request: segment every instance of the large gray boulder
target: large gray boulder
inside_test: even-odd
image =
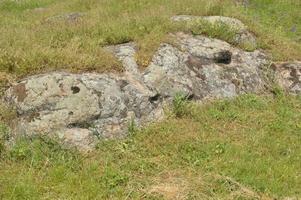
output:
[[[44,134],[62,139],[65,144],[78,147],[82,150],[91,150],[99,138],[113,138],[126,136],[129,124],[141,125],[159,119],[163,116],[162,105],[166,102],[170,102],[177,93],[182,93],[197,100],[232,97],[246,93],[255,93],[264,90],[265,82],[261,75],[261,70],[268,63],[265,56],[261,51],[245,52],[222,41],[201,36],[194,36],[182,33],[170,36],[177,38],[177,47],[163,43],[155,54],[149,67],[141,73],[135,60],[136,46],[131,43],[107,47],[125,66],[125,73],[120,75],[112,74],[99,74],[91,73],[75,74],[58,72],[33,76],[27,78],[17,83],[6,92],[6,101],[16,107],[19,117],[13,133],[31,135]]]
[[[140,87],[141,84],[125,77],[107,74],[81,74],[59,73],[52,73],[48,74],[40,75],[30,77],[17,83],[6,92],[6,100],[16,107],[19,116],[17,125],[14,130],[15,134],[22,134],[29,135],[44,134],[60,138],[67,144],[72,144],[84,150],[88,150],[92,148],[95,143],[97,138],[106,138],[121,137],[126,134],[130,123],[134,123],[138,125],[143,122],[151,121],[153,118],[157,118],[161,116],[160,100],[157,95],[146,88]]]
[[[163,117],[163,105],[170,103],[176,94],[181,93],[192,99],[203,101],[207,99],[226,98],[231,98],[241,94],[250,93],[259,93],[265,90],[268,83],[265,74],[269,65],[269,61],[263,52],[257,50],[253,52],[247,52],[233,46],[221,40],[181,33],[177,33],[169,36],[175,38],[175,45],[162,44],[154,55],[150,64],[145,70],[140,71],[135,58],[137,48],[134,43],[129,43],[107,47],[106,49],[115,55],[124,66],[125,72],[121,74],[105,74],[89,73],[75,74],[63,72],[56,72],[32,76],[19,81],[6,91],[5,96],[6,102],[15,107],[19,114],[12,132],[16,135],[24,134],[29,136],[38,135],[45,135],[58,138],[68,146],[74,146],[83,151],[87,151],[92,149],[100,138],[115,138],[127,136],[129,127],[134,125],[139,126],[158,120]],[[278,80],[284,80],[282,86],[294,92],[300,92],[300,65],[285,65],[277,68],[279,76]],[[292,77],[287,76],[288,72]]]
[[[150,65],[144,72],[143,77],[146,84],[156,88],[159,94],[166,98],[172,97],[177,93],[181,92],[196,99],[220,98],[231,97],[246,93],[256,93],[264,90],[265,82],[262,77],[262,69],[266,66],[268,62],[265,55],[261,51],[246,52],[234,47],[223,41],[215,39],[211,39],[203,36],[192,36],[188,34],[178,33],[175,36],[178,42],[177,48],[168,44],[162,44],[153,59]]]

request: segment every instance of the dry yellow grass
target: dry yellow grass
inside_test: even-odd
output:
[[[301,58],[300,31],[300,5],[291,0],[284,2],[277,2],[253,0],[247,9],[231,0],[213,0],[209,1],[203,0],[156,0],[150,1],[144,0],[140,1],[134,0],[121,1],[115,0],[90,0],[86,1],[74,0],[70,1],[50,0],[28,0],[18,1],[2,0],[0,4],[0,71],[23,76],[31,74],[55,70],[84,71],[119,71],[123,69],[114,58],[106,53],[101,47],[108,45],[132,41],[139,43],[140,50],[137,56],[139,63],[143,66],[148,64],[153,53],[161,42],[166,40],[166,34],[184,29],[170,22],[170,17],[177,14],[198,15],[222,15],[236,17],[244,21],[259,38],[260,46],[270,51],[277,60],[297,59]],[[67,16],[71,13],[76,13],[74,19]]]

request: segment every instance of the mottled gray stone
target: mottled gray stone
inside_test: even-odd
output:
[[[301,62],[295,61],[296,62],[291,62],[273,63],[272,66],[273,71],[274,69],[275,75],[275,80],[276,82],[280,87],[293,94],[301,94]]]
[[[130,42],[132,43],[128,43],[117,45],[109,46],[105,48],[107,50],[115,55],[122,63],[124,67],[126,72],[129,72],[135,75],[140,75],[137,63],[136,64],[135,56],[137,48],[135,44],[135,43]]]
[[[97,138],[93,133],[91,130],[82,128],[65,128],[67,129],[60,130],[56,132],[57,135],[60,140],[62,141],[65,146],[70,147],[77,147],[81,152],[86,153],[92,151],[97,142]]]
[[[250,0],[236,0],[235,3],[236,1],[236,5],[245,7],[246,9],[250,4]]]
[[[177,40],[175,46],[163,43],[154,55],[150,64],[144,71],[140,71],[135,59],[136,49],[135,44],[131,43],[107,47],[107,50],[111,52],[123,63],[125,70],[124,74],[103,74],[89,73],[77,74],[58,72],[38,75],[29,77],[16,83],[6,91],[5,100],[16,108],[18,116],[13,132],[17,134],[36,135],[42,134],[60,138],[68,146],[75,146],[83,151],[91,151],[99,138],[119,138],[127,135],[129,125],[133,123],[138,126],[161,119],[163,115],[163,105],[171,102],[176,93],[182,93],[196,100],[201,100],[221,98],[229,98],[246,93],[259,93],[265,89],[266,81],[263,77],[263,71],[269,62],[266,57],[261,51],[248,52],[238,49],[223,41],[202,36],[194,36],[182,33],[169,35]]]
[[[260,69],[268,63],[264,54],[259,51],[249,52],[245,52],[237,48],[233,47],[227,43],[216,39],[212,39],[202,36],[193,36],[179,32],[176,36],[178,43],[179,49],[168,44],[163,44],[155,55],[150,65],[144,73],[144,82],[156,88],[160,94],[166,98],[172,97],[177,93],[181,92],[196,99],[221,98],[226,97],[233,97],[243,93],[258,92],[264,90],[265,83],[261,77]]]
[[[33,135],[40,134],[58,136],[68,143],[72,143],[79,148],[86,149],[87,144],[95,145],[95,142],[90,142],[91,138],[111,138],[122,137],[127,133],[128,125],[133,122],[138,126],[161,116],[160,99],[153,99],[157,94],[140,87],[141,84],[125,77],[111,74],[89,74],[52,73],[48,74],[40,75],[30,77],[17,83],[6,92],[6,100],[16,107],[19,116],[17,125],[14,133],[19,134]],[[79,145],[79,140],[83,140],[83,145]],[[71,135],[74,131],[74,137]],[[84,136],[80,136],[82,132]]]

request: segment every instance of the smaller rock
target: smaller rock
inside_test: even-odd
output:
[[[263,90],[265,83],[261,77],[261,69],[267,62],[264,54],[259,51],[250,52],[246,52],[234,47],[223,41],[202,36],[195,36],[183,33],[177,33],[172,36],[176,38],[176,47],[169,44],[162,44],[159,49],[155,54],[149,66],[143,73],[143,81],[148,85],[154,87],[163,98],[168,101],[172,99],[178,92],[197,100],[201,100],[221,98],[229,98],[234,97],[240,94],[249,93],[256,93]]]
[[[250,5],[250,1],[248,0],[236,0],[236,4],[239,5],[246,7],[245,8],[249,6]]]
[[[72,13],[65,14],[53,16],[46,19],[46,22],[65,21],[70,23],[74,23],[79,21],[82,17],[86,15],[86,13],[74,12]]]
[[[275,73],[275,80],[278,85],[282,88],[293,94],[301,94],[301,64],[300,60],[295,62],[289,62],[273,63],[272,66],[271,66]]]
[[[187,22],[192,21],[203,20],[208,22],[212,24],[219,23],[223,23],[227,25],[232,29],[236,31],[236,36],[235,40],[238,44],[252,46],[252,47],[256,47],[256,39],[254,35],[248,31],[247,27],[239,20],[234,18],[221,16],[197,16],[183,15],[179,15],[171,18],[172,21],[179,22]]]
[[[96,136],[94,136],[92,131],[87,129],[79,128],[72,128],[70,129],[66,129],[62,131],[59,131],[57,135],[58,135],[59,139],[63,142],[63,144],[69,147],[75,147],[82,152],[87,152],[91,151],[95,147],[97,139]]]
[[[296,33],[297,31],[297,26],[295,25],[294,24],[290,30],[291,32]]]
[[[137,76],[140,73],[138,68],[139,68],[136,62],[135,56],[136,54],[137,49],[136,44],[132,43],[134,42],[130,42],[128,43],[127,43],[116,45],[107,46],[105,49],[117,57],[119,61],[121,61],[124,67],[125,67],[125,71],[133,74]]]
[[[205,20],[209,22],[214,24],[215,23],[219,23],[221,22],[226,24],[232,28],[238,30],[242,32],[248,31],[246,26],[239,20],[234,18],[221,16],[206,16],[208,17],[203,17],[203,20]]]
[[[44,13],[48,11],[50,9],[42,7],[36,7],[38,8],[28,9],[27,8],[26,12],[35,13]]]
[[[179,22],[188,21],[196,20],[201,18],[203,18],[198,16],[184,15],[177,15],[172,17],[171,16],[171,20],[175,22]]]

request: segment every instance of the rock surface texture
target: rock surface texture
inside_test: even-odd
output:
[[[261,77],[261,70],[267,63],[265,55],[259,51],[249,52],[245,52],[237,48],[233,47],[227,43],[216,39],[212,39],[202,36],[193,36],[182,33],[178,33],[174,36],[177,38],[179,49],[168,44],[162,44],[158,51],[154,56],[150,65],[143,74],[143,82],[157,90],[159,94],[165,98],[172,98],[176,93],[181,92],[196,99],[201,99],[231,97],[237,96],[239,94],[251,92],[258,92],[264,89],[264,82]]]
[[[274,63],[272,64],[272,68],[275,72],[275,79],[278,85],[282,88],[294,94],[301,94],[301,62],[284,62],[282,63]]]
[[[57,136],[66,143],[74,144],[83,149],[89,150],[94,144],[97,138],[110,138],[123,136],[127,131],[128,126],[134,119],[137,124],[156,118],[157,112],[160,116],[159,98],[156,98],[157,94],[152,92],[134,80],[125,77],[107,74],[82,74],[52,73],[43,75],[34,76],[20,82],[7,91],[6,99],[15,106],[20,117],[15,132],[19,134],[22,133],[27,135],[42,134],[53,135]]]
[[[99,138],[116,138],[125,136],[130,125],[134,123],[139,126],[163,118],[163,104],[171,102],[176,93],[182,93],[191,99],[200,100],[234,97],[240,94],[249,93],[258,93],[265,90],[266,82],[264,75],[266,69],[269,65],[269,61],[262,51],[246,52],[223,41],[202,36],[194,36],[182,33],[177,33],[170,36],[176,38],[176,45],[162,44],[155,54],[149,66],[142,73],[138,68],[135,58],[136,49],[135,44],[131,43],[107,47],[108,51],[112,52],[123,64],[126,71],[122,74],[100,74],[90,73],[76,74],[57,72],[32,76],[18,82],[6,91],[5,100],[15,107],[19,116],[13,131],[15,134],[36,135],[43,134],[60,138],[65,144],[78,147],[82,151],[92,150]],[[300,63],[286,64],[278,64],[275,69],[280,85],[295,93],[300,93]],[[237,26],[245,27],[234,19],[232,23],[238,23]]]

